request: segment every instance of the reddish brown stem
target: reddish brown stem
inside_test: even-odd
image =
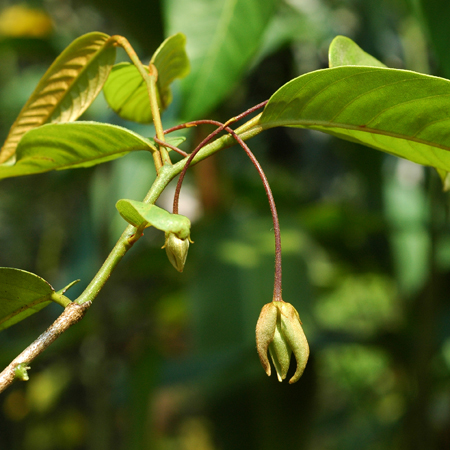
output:
[[[193,121],[181,124],[168,129],[164,131],[164,134],[168,134],[174,131],[187,128],[194,127],[201,124],[209,124],[212,122],[209,120],[196,120],[198,121]],[[253,112],[258,111],[256,110],[263,108],[267,104],[268,100],[261,103],[250,108],[237,116],[232,118],[225,123],[225,125],[230,125],[230,124],[240,120]]]
[[[164,141],[159,140],[156,136],[152,139],[154,139],[154,141],[160,145],[162,145],[171,149],[175,151],[181,155],[185,157],[189,156],[187,155],[189,154],[185,152],[177,147],[170,144]]]
[[[197,125],[200,122],[216,125],[219,127],[203,140],[190,155],[180,175],[175,192],[174,199],[173,213],[177,215],[178,209],[179,195],[184,176],[192,160],[199,151],[215,136],[219,133],[224,130],[231,134],[246,153],[256,168],[262,181],[268,198],[273,220],[273,224],[275,240],[275,265],[274,288],[273,301],[282,301],[282,266],[281,243],[281,238],[279,222],[276,206],[270,186],[266,176],[257,159],[242,139],[230,128],[225,124],[211,120],[196,121]]]
[[[194,150],[190,155],[179,177],[174,196],[173,209],[173,214],[178,214],[179,195],[180,193],[182,183],[186,172],[192,160],[198,152],[202,148],[214,137],[226,128],[230,124],[240,120],[253,112],[263,107],[267,104],[268,100],[266,100],[250,108],[237,116],[233,117],[224,124],[213,120],[200,120],[184,123],[171,128],[164,131],[164,135],[180,129],[192,127],[202,124],[210,124],[218,126],[218,128],[207,136]],[[231,130],[231,134],[234,134],[234,130],[228,129]]]

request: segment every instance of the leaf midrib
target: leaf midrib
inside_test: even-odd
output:
[[[290,127],[303,128],[307,129],[317,127],[332,128],[343,129],[365,133],[381,135],[403,140],[410,141],[429,146],[441,149],[446,151],[450,151],[450,146],[446,146],[414,137],[397,133],[389,132],[384,130],[380,130],[364,126],[365,127],[326,121],[302,120],[297,120],[293,121],[282,121],[259,123],[263,130],[270,129],[270,128],[283,126]]]

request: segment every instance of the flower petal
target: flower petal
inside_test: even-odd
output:
[[[297,368],[295,373],[289,381],[290,384],[297,382],[303,373],[307,363],[309,355],[309,346],[301,324],[300,318],[295,308],[291,304],[285,303],[280,306],[281,312],[281,331],[283,334],[293,352],[297,362]]]
[[[280,332],[280,322],[281,321],[277,320],[277,324],[274,335],[273,341],[270,343],[269,348],[270,355],[276,370],[278,379],[280,382],[285,379],[289,368],[292,351],[289,345],[283,337]]]
[[[269,377],[271,374],[271,368],[267,353],[269,348],[269,344],[273,341],[276,327],[277,317],[278,311],[276,307],[273,303],[268,303],[262,308],[256,327],[256,341],[258,354],[263,368]]]

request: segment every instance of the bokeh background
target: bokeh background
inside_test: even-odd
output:
[[[269,177],[279,211],[284,252],[284,298],[298,309],[311,346],[311,357],[302,379],[294,386],[267,377],[260,366],[254,343],[254,329],[261,307],[271,300],[273,276],[273,232],[267,198],[255,170],[239,147],[230,148],[190,170],[179,210],[193,219],[192,244],[184,274],[176,273],[165,257],[162,234],[150,229],[122,261],[83,321],[68,331],[32,364],[30,382],[13,384],[0,398],[0,448],[16,450],[112,449],[201,450],[255,449],[362,450],[406,449],[429,450],[450,448],[450,241],[447,197],[435,172],[385,154],[315,132],[295,129],[274,129],[248,141]],[[168,34],[185,31],[193,67],[192,75],[174,86],[174,102],[162,118],[166,127],[189,119],[212,118],[223,121],[266,99],[287,81],[309,71],[327,67],[327,47],[335,35],[344,34],[389,66],[450,77],[450,2],[441,0],[259,0],[269,17],[262,25],[258,38],[246,38],[251,22],[247,6],[256,2],[238,0],[38,0],[27,2],[0,0],[0,141],[4,140],[11,124],[49,64],[73,39],[91,30],[127,36],[145,62]],[[119,198],[142,199],[155,176],[150,155],[137,153],[101,166],[0,181],[0,266],[17,267],[43,276],[58,290],[76,278],[82,281],[67,293],[73,300],[89,282],[126,224],[113,207]],[[226,81],[216,92],[198,90],[198,60],[230,56],[211,48],[219,19],[237,3],[240,8],[228,19],[243,33],[230,54],[240,63],[228,69]],[[62,312],[57,304],[0,333],[0,364],[5,366]],[[121,121],[107,106],[101,94],[82,119],[118,123],[149,137],[154,134],[151,127]],[[186,150],[211,130],[200,128],[187,135]],[[170,208],[173,186],[159,203]]]

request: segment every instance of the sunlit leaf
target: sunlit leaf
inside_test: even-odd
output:
[[[354,65],[369,66],[386,67],[385,65],[365,52],[355,43],[350,39],[343,36],[337,36],[331,43],[329,49],[329,66],[334,67],[346,65]],[[444,191],[450,190],[450,176],[448,172],[442,169],[436,169],[442,181]]]
[[[52,170],[58,170],[91,166],[105,162],[124,156],[130,151],[141,150],[151,150],[151,141],[127,129],[114,125],[92,122],[74,122],[61,124],[48,124],[30,131],[24,135],[17,148],[17,161],[15,165],[0,165],[0,179],[10,177],[46,172]]]
[[[260,46],[267,26],[274,15],[276,0],[189,0],[172,0],[164,3],[169,32],[181,31],[187,36],[187,50],[191,63],[191,73],[182,84],[184,98],[182,115],[185,120],[202,118],[222,101],[230,92],[244,73]],[[196,19],[189,20],[190,16]]]
[[[377,67],[386,67],[384,64],[363,50],[354,42],[350,39],[344,36],[337,36],[332,41],[329,48],[329,67],[335,67],[349,65],[374,66]]]
[[[165,110],[172,100],[172,94],[170,88],[171,83],[176,79],[186,77],[190,71],[190,63],[185,49],[186,43],[186,39],[185,35],[181,33],[177,33],[164,41],[152,56],[150,63],[154,64],[158,71],[158,77],[157,84],[162,108]]]
[[[450,123],[450,81],[439,78],[408,71],[375,67],[342,66],[308,73],[291,81],[279,89],[270,99],[260,119],[260,124],[265,128],[280,126],[298,127],[314,129],[345,139],[363,144],[391,154],[405,158],[417,163],[448,171],[450,167],[450,134],[448,130]]]
[[[188,238],[190,233],[190,222],[187,217],[177,214],[172,214],[165,210],[154,205],[132,200],[123,199],[116,202],[116,208],[124,219],[135,227],[142,226],[152,226],[167,233],[171,232],[183,239]]]
[[[103,89],[105,98],[111,108],[123,119],[143,123],[150,123],[152,119],[148,91],[145,83],[137,68],[132,64],[128,62],[124,62],[114,65]],[[144,68],[148,73],[148,67]]]
[[[115,58],[115,47],[107,34],[93,32],[80,37],[70,44],[53,63],[44,75],[22,110],[14,123],[0,152],[0,164],[8,160],[14,156],[19,141],[26,132],[48,122],[67,122],[75,120],[88,108],[100,91],[109,73]]]
[[[13,268],[0,268],[0,331],[12,325],[39,311],[50,303],[55,292],[51,285],[43,279],[36,275],[26,271]]]
[[[141,75],[133,64],[125,62],[114,66],[108,79],[104,86],[104,95],[109,105],[118,115],[124,119],[142,123],[151,123],[152,117],[147,87]],[[159,72],[157,83],[160,109],[165,110],[172,100],[170,85],[175,79],[185,77],[189,72],[189,62],[185,50],[186,37],[182,34],[178,33],[166,39],[156,51],[151,60]]]

